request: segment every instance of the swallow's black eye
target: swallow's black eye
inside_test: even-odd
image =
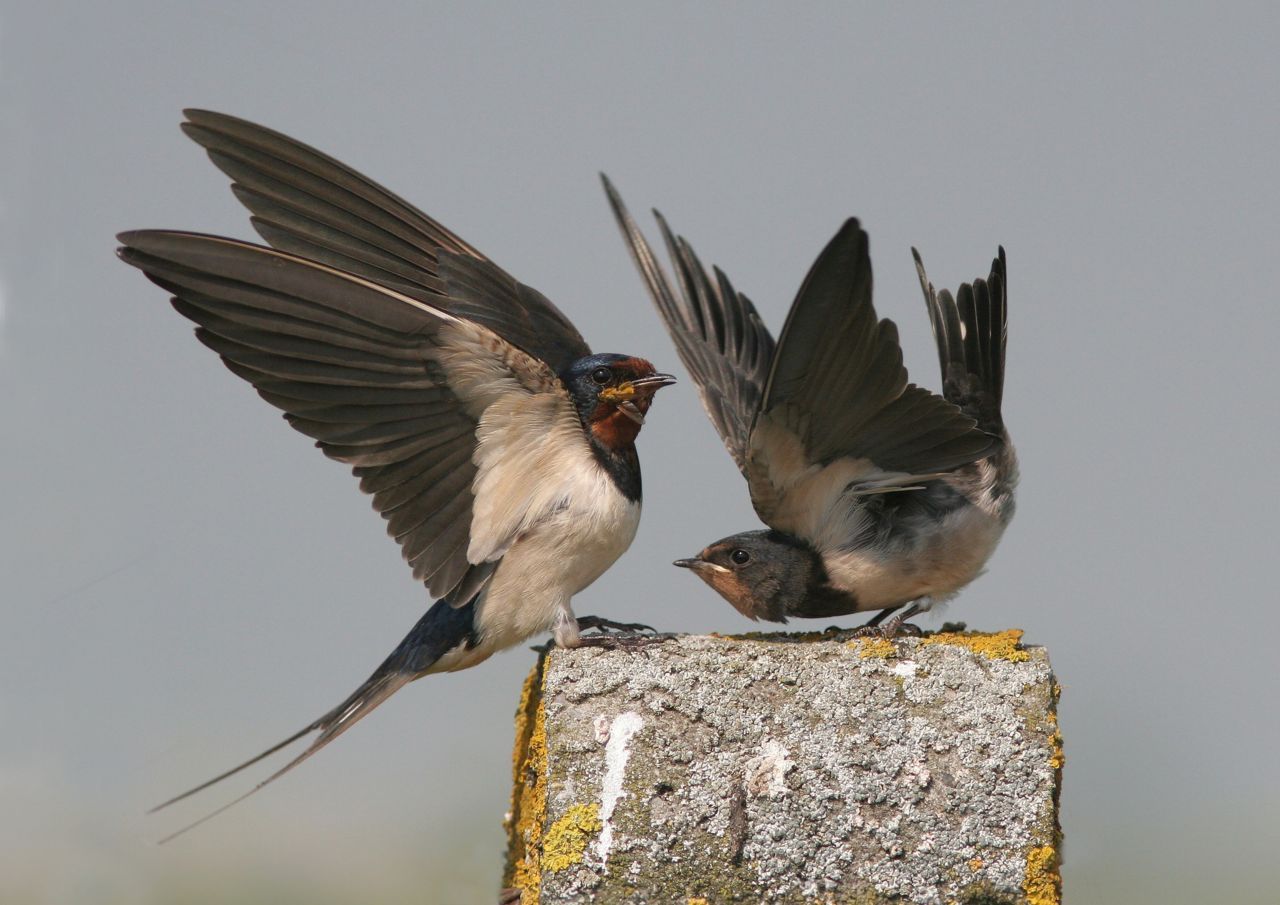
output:
[[[598,385],[604,386],[611,382],[613,378],[613,373],[608,367],[602,366],[595,369],[591,372],[591,379]]]
[[[730,559],[734,564],[741,565],[748,563],[751,559],[750,553],[744,549],[739,548],[732,551],[730,555]]]

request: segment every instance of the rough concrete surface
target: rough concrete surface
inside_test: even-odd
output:
[[[1063,757],[1056,719],[1057,687],[1044,649],[1019,645],[1020,631],[993,634],[945,634],[887,642],[832,635],[689,636],[635,653],[591,649],[551,651],[530,674],[517,718],[515,773],[506,882],[523,890],[523,905],[559,903],[890,903],[1022,903],[1056,905],[1060,899],[1057,803]]]

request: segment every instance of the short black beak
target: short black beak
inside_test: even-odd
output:
[[[672,564],[678,567],[693,569],[703,564],[703,561],[696,558],[687,558],[685,559],[679,559],[674,561]]]
[[[655,374],[629,381],[633,389],[642,389],[651,392],[655,392],[659,389],[673,384],[677,382],[675,377],[669,374],[655,373]]]

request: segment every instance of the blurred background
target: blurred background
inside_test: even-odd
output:
[[[252,237],[223,177],[177,129],[183,106],[203,106],[256,120],[321,148],[413,201],[563,307],[596,349],[639,354],[684,375],[612,223],[596,174],[606,169],[653,237],[652,205],[751,296],[776,332],[807,267],[845,216],[858,215],[871,234],[879,313],[897,320],[914,379],[937,388],[936,360],[908,248],[918,245],[938,286],[984,275],[998,243],[1008,248],[1011,312],[1006,415],[1024,463],[1018,515],[988,571],[940,616],[987,630],[1016,626],[1049,649],[1064,690],[1066,900],[1078,903],[1275,902],[1276,600],[1277,400],[1274,379],[1280,248],[1278,15],[1270,4],[651,4],[222,3],[197,6],[124,0],[109,5],[3,3],[0,18],[0,902],[10,903],[491,902],[498,882],[510,781],[511,713],[533,654],[518,648],[470,672],[418,682],[288,779],[169,846],[154,841],[248,786],[256,776],[153,818],[142,810],[296,730],[348,694],[423,612],[426,599],[345,467],[326,460],[198,344],[159,290],[113,258],[117,230],[160,226]],[[745,491],[687,382],[660,396],[639,444],[646,469],[645,519],[630,554],[575,602],[577,610],[684,631],[742,632],[751,625],[670,560],[756,522]]]

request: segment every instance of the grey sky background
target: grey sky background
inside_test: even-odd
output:
[[[345,696],[399,640],[427,603],[347,469],[326,460],[200,345],[160,291],[114,259],[114,232],[164,226],[252,237],[225,179],[177,128],[184,105],[247,116],[321,148],[419,205],[560,305],[597,350],[636,353],[684,376],[613,225],[595,174],[607,170],[637,215],[657,205],[708,261],[722,265],[776,331],[809,264],[845,216],[858,215],[871,234],[879,313],[897,320],[914,379],[937,388],[936,362],[908,248],[917,245],[939,286],[983,275],[999,242],[1008,249],[1011,313],[1006,415],[1024,464],[1019,513],[988,571],[944,612],[983,630],[1017,626],[1049,649],[1064,689],[1066,884],[1068,902],[1274,902],[1276,699],[1276,288],[1280,281],[1280,74],[1277,13],[1267,4],[888,5],[457,4],[220,3],[198,12],[178,3],[0,5],[0,901],[16,903],[306,902],[489,902],[497,882],[510,777],[511,713],[533,654],[518,648],[470,672],[420,681],[288,779],[169,847],[153,841],[249,784],[216,790],[177,812],[143,818],[144,808],[295,731]],[[742,631],[751,625],[669,560],[756,523],[744,487],[686,381],[660,396],[641,439],[646,514],[632,551],[577,601],[576,610],[689,631]]]

